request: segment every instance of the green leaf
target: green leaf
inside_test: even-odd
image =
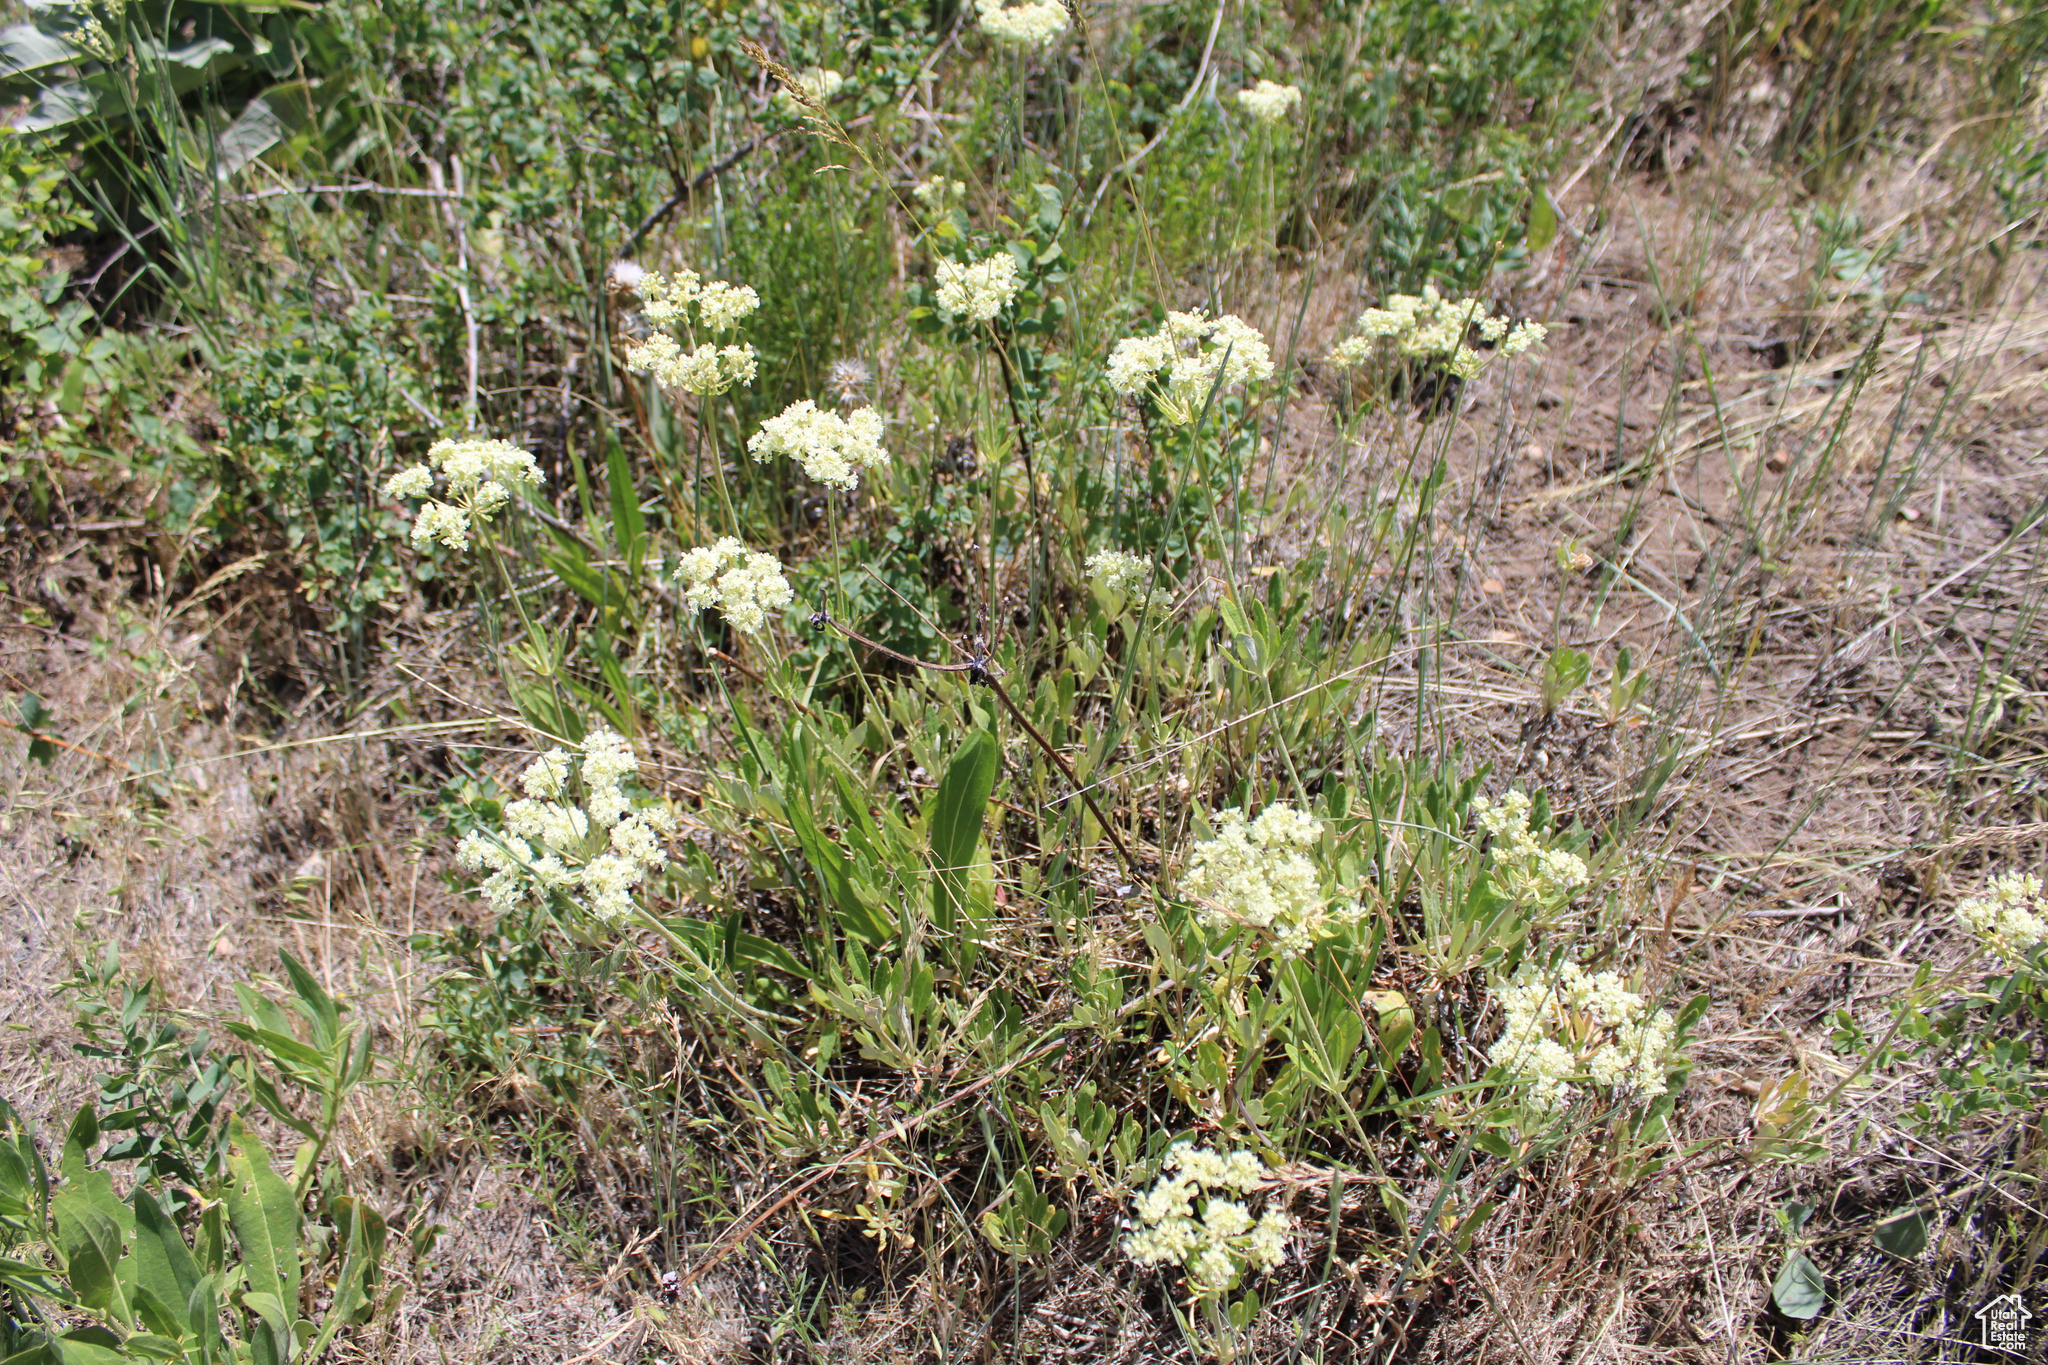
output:
[[[1526,241],[1527,249],[1532,253],[1540,252],[1550,247],[1555,240],[1559,229],[1559,215],[1547,187],[1537,187],[1531,206]]]
[[[300,1215],[298,1202],[290,1185],[277,1174],[258,1138],[236,1117],[230,1119],[228,1157],[230,1178],[225,1197],[229,1220],[241,1251],[248,1292],[245,1301],[272,1294],[280,1305],[297,1305],[302,1273],[298,1250]],[[262,1315],[261,1304],[253,1309]]]
[[[638,581],[646,547],[644,523],[630,466],[622,442],[609,442],[607,481],[613,519],[613,535],[615,543],[627,561],[629,580]]]
[[[332,1046],[339,1033],[339,1008],[318,981],[298,959],[289,952],[280,950],[280,955],[301,1004],[301,1011],[315,1027],[314,1045],[323,1052]]]
[[[58,1228],[57,1246],[64,1257],[71,1288],[81,1302],[125,1327],[133,1321],[127,1293],[117,1270],[122,1258],[123,1237],[119,1223],[98,1208],[82,1191],[67,1189],[52,1201]]]
[[[41,728],[50,715],[48,709],[35,693],[24,693],[19,699],[17,705],[21,724],[31,730]]]
[[[139,1294],[146,1291],[165,1310],[184,1307],[202,1277],[178,1228],[164,1213],[147,1190],[138,1188],[133,1205],[136,1216],[136,1235],[133,1250]],[[154,1330],[171,1335],[183,1335],[165,1326],[153,1324]]]
[[[934,925],[948,935],[955,931],[958,910],[968,904],[968,881],[1000,763],[1000,748],[992,734],[983,729],[970,734],[949,764],[934,795],[930,820],[931,849],[936,875],[933,893]]]
[[[735,932],[730,935],[732,951],[731,956],[735,963],[774,969],[806,981],[813,979],[811,971],[781,945],[749,933]],[[723,954],[726,935],[719,924],[687,918],[662,918],[657,921],[665,930],[688,943],[709,961],[716,961]]]
[[[1805,1253],[1794,1251],[1787,1259],[1774,1284],[1773,1299],[1780,1311],[1789,1317],[1803,1321],[1812,1319],[1822,1311],[1826,1302],[1825,1280],[1821,1271]]]
[[[1927,1247],[1929,1240],[1929,1221],[1921,1210],[1910,1206],[1896,1210],[1884,1221],[1878,1224],[1873,1235],[1880,1248],[1895,1256],[1906,1259],[1918,1257]]]
[[[825,839],[811,815],[807,792],[793,787],[786,805],[786,814],[806,857],[816,871],[841,928],[871,946],[880,947],[896,938],[896,926],[866,903],[853,882],[850,863],[837,845]]]

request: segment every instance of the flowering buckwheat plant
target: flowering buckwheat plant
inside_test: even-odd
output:
[[[769,612],[786,607],[795,600],[780,563],[770,554],[748,550],[738,538],[723,537],[712,546],[695,548],[683,554],[675,582],[683,591],[683,604],[694,611],[716,606],[737,631],[754,634],[767,624]]]
[[[1177,425],[1192,424],[1214,389],[1238,387],[1271,378],[1275,369],[1264,337],[1236,316],[1227,314],[1210,321],[1203,311],[1171,312],[1153,336],[1125,338],[1114,346],[1106,371],[1113,390],[1126,396],[1153,396],[1166,419]]]
[[[1506,315],[1491,315],[1485,304],[1475,298],[1446,299],[1431,285],[1426,285],[1421,296],[1393,295],[1384,308],[1367,309],[1357,321],[1357,334],[1338,344],[1329,358],[1338,365],[1355,366],[1373,357],[1381,342],[1390,342],[1398,355],[1438,365],[1451,374],[1467,379],[1477,375],[1485,359],[1467,343],[1468,329],[1476,328],[1481,339],[1496,344],[1501,355],[1517,355],[1544,339],[1548,329],[1530,320],[1515,324]]]
[[[1305,853],[1321,838],[1321,822],[1281,802],[1265,808],[1255,821],[1247,821],[1240,808],[1227,808],[1216,815],[1216,836],[1195,846],[1182,887],[1185,893],[1204,902],[1199,919],[1208,928],[1244,922],[1270,935],[1276,955],[1285,961],[1307,951],[1316,941],[1358,921],[1364,910],[1359,903],[1325,893],[1320,875]]]
[[[1514,900],[1526,902],[1541,912],[1557,910],[1568,904],[1589,881],[1588,867],[1580,856],[1548,845],[1528,826],[1533,804],[1526,792],[1510,791],[1497,803],[1479,796],[1471,803],[1478,826],[1492,836],[1493,879],[1497,888]]]
[[[1282,1212],[1269,1209],[1255,1221],[1245,1203],[1228,1195],[1252,1193],[1264,1179],[1264,1169],[1254,1152],[1239,1150],[1226,1156],[1182,1141],[1169,1149],[1164,1164],[1177,1175],[1163,1175],[1150,1191],[1138,1198],[1135,1211],[1141,1227],[1124,1240],[1125,1252],[1141,1264],[1175,1263],[1183,1268],[1197,1297],[1218,1296],[1233,1289],[1248,1268],[1273,1269],[1281,1263],[1291,1220]]]
[[[812,479],[847,491],[857,487],[861,470],[880,469],[890,460],[880,442],[885,426],[881,414],[871,407],[857,409],[846,417],[819,408],[809,399],[797,401],[776,417],[768,419],[748,442],[748,449],[758,462],[780,454],[798,460]]]
[[[2031,953],[2048,941],[2048,897],[2044,897],[2044,883],[2041,877],[2008,872],[1992,878],[1984,896],[1966,900],[1957,907],[1957,917],[2013,968],[2026,964]]]
[[[1141,590],[1150,579],[1152,566],[1150,559],[1119,550],[1107,549],[1091,554],[1086,561],[1087,573],[1112,593]]]
[[[749,344],[695,343],[698,331],[715,335],[730,330],[759,308],[759,296],[750,286],[703,280],[687,268],[672,276],[644,271],[633,287],[642,299],[642,316],[656,329],[652,335],[628,348],[626,363],[630,372],[651,374],[662,385],[701,395],[713,395],[754,379],[757,355]]]
[[[998,43],[1010,46],[1033,48],[1045,48],[1069,27],[1069,15],[1063,0],[1040,0],[1007,8],[1002,0],[976,0],[980,28]]]
[[[1574,1083],[1583,1081],[1620,1099],[1646,1100],[1667,1093],[1666,1074],[1674,1046],[1675,1020],[1666,1010],[1653,1009],[1614,972],[1587,973],[1569,961],[1553,976],[1526,962],[1495,992],[1506,1017],[1503,1032],[1487,1056],[1520,1083],[1530,1084],[1536,1108],[1552,1111],[1566,1107],[1574,1097]]]
[[[545,905],[556,895],[608,926],[622,923],[635,908],[632,893],[647,873],[665,866],[664,841],[675,833],[676,820],[666,805],[635,806],[623,784],[638,775],[638,765],[628,742],[613,732],[592,732],[575,753],[557,746],[531,763],[520,778],[525,797],[505,805],[502,830],[466,833],[456,849],[458,867],[490,873],[479,887],[487,903],[501,914],[526,904]]]
[[[1018,295],[1021,282],[1016,259],[1007,251],[1001,251],[975,264],[966,265],[950,260],[941,260],[936,267],[936,296],[938,303],[950,313],[982,323],[991,322],[1002,309]]]
[[[429,448],[426,463],[408,467],[388,479],[384,491],[390,497],[428,499],[416,517],[410,538],[421,548],[437,540],[452,550],[466,550],[473,527],[490,518],[510,500],[510,485],[538,486],[542,478],[531,453],[501,440],[442,440]],[[433,498],[437,472],[445,485],[448,503]]]
[[[1279,84],[1268,79],[1260,79],[1254,87],[1237,92],[1235,98],[1240,107],[1261,126],[1276,126],[1301,105],[1302,93],[1297,86]]]
[[[928,212],[936,216],[945,214],[964,199],[966,187],[963,181],[940,176],[920,183],[913,188],[912,195]]]

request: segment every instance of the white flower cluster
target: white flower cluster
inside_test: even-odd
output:
[[[976,0],[980,28],[998,43],[1010,46],[1040,48],[1047,46],[1069,27],[1069,15],[1063,0],[1037,0],[1007,8],[1002,0]]]
[[[642,315],[657,331],[627,349],[626,364],[630,372],[652,374],[659,384],[699,395],[713,395],[754,379],[757,367],[756,352],[748,344],[693,343],[697,329],[714,334],[729,330],[759,309],[760,300],[753,287],[703,279],[687,268],[670,277],[657,272],[643,272],[632,286],[642,299]]]
[[[1007,251],[1001,251],[977,263],[968,266],[952,260],[941,260],[936,267],[936,296],[940,305],[950,313],[983,323],[991,321],[1018,294],[1021,282],[1016,259]]]
[[[819,102],[826,102],[833,98],[845,84],[845,77],[838,71],[826,68],[812,67],[807,69],[798,77],[797,86],[802,93]]]
[[[2035,949],[2048,942],[2048,897],[2044,897],[2044,883],[2041,877],[2008,872],[1992,878],[1984,896],[1963,901],[1957,908],[1958,917],[2012,966],[2020,966]]]
[[[1185,893],[1204,902],[1200,922],[1211,928],[1242,921],[1271,934],[1277,956],[1286,960],[1307,951],[1317,939],[1358,920],[1364,908],[1355,902],[1340,902],[1324,894],[1320,876],[1304,851],[1314,846],[1322,833],[1321,822],[1285,803],[1275,803],[1250,822],[1239,808],[1224,809],[1216,816],[1216,838],[1196,844],[1183,885]]]
[[[635,807],[623,784],[638,775],[638,764],[627,741],[613,732],[591,732],[576,753],[557,747],[536,759],[521,775],[524,798],[505,805],[502,831],[471,830],[458,844],[455,861],[464,870],[489,872],[480,888],[487,903],[502,914],[528,902],[543,904],[556,893],[607,925],[622,923],[634,909],[632,893],[648,873],[665,866],[664,841],[675,833],[676,819],[666,806]]]
[[[1554,978],[1526,963],[1496,993],[1506,1018],[1502,1035],[1489,1051],[1489,1060],[1531,1086],[1537,1108],[1556,1110],[1572,1102],[1574,1082],[1581,1078],[1612,1095],[1649,1099],[1666,1093],[1666,1073],[1674,1042],[1675,1021],[1667,1011],[1652,1008],[1614,972],[1585,973],[1577,964],[1566,963]]]
[[[800,461],[811,479],[849,491],[857,487],[860,471],[878,469],[888,464],[889,456],[880,443],[885,424],[881,414],[871,407],[857,409],[846,417],[819,408],[809,399],[797,401],[776,417],[766,420],[747,445],[757,462],[781,454]]]
[[[1238,91],[1235,97],[1240,107],[1260,125],[1270,127],[1280,123],[1302,103],[1302,93],[1297,86],[1279,84],[1268,79],[1260,79],[1254,87]]]
[[[1119,550],[1109,549],[1092,553],[1085,563],[1090,577],[1100,582],[1111,592],[1126,591],[1141,588],[1151,578],[1152,564],[1148,558]]]
[[[920,183],[913,188],[912,195],[928,212],[936,216],[946,214],[953,205],[964,199],[966,187],[963,181],[940,176]]]
[[[716,606],[736,630],[754,634],[768,622],[768,613],[788,606],[795,600],[780,563],[770,554],[748,550],[737,538],[723,537],[712,546],[692,549],[683,555],[676,577],[677,586],[683,589],[683,604],[694,611]]]
[[[1255,1153],[1239,1150],[1227,1156],[1183,1141],[1170,1148],[1164,1164],[1178,1174],[1163,1177],[1138,1200],[1135,1209],[1141,1227],[1124,1240],[1125,1252],[1141,1264],[1178,1264],[1186,1271],[1193,1291],[1202,1296],[1219,1295],[1233,1288],[1246,1268],[1274,1269],[1282,1262],[1290,1221],[1284,1213],[1269,1208],[1255,1223],[1244,1201],[1228,1197],[1229,1193],[1247,1194],[1259,1187],[1265,1171]]]
[[[1201,309],[1193,312],[1169,312],[1161,328],[1153,336],[1125,338],[1114,346],[1106,371],[1113,390],[1127,396],[1153,395],[1167,419],[1180,426],[1192,423],[1213,390],[1267,380],[1275,373],[1269,349],[1261,334],[1234,315],[1225,314],[1211,321]]]
[[[1392,342],[1399,355],[1438,364],[1456,377],[1471,378],[1481,370],[1484,358],[1467,343],[1468,329],[1476,328],[1482,340],[1497,344],[1499,352],[1513,357],[1545,339],[1547,328],[1530,320],[1515,324],[1506,315],[1492,315],[1483,301],[1470,297],[1447,299],[1432,285],[1425,285],[1421,296],[1392,295],[1385,308],[1368,309],[1358,318],[1357,333],[1335,347],[1329,359],[1340,365],[1355,366],[1371,358],[1381,342]]]
[[[531,453],[498,439],[441,440],[429,448],[426,463],[411,466],[390,477],[383,490],[389,497],[430,499],[417,514],[411,534],[414,544],[422,548],[437,540],[452,550],[466,550],[473,525],[491,517],[510,500],[510,485],[538,486],[542,478]],[[432,500],[437,470],[446,487],[448,502]]]
[[[1580,856],[1547,845],[1528,826],[1533,803],[1526,792],[1510,791],[1497,803],[1481,796],[1471,803],[1478,826],[1492,836],[1493,878],[1496,886],[1511,898],[1553,908],[1568,904],[1589,879],[1589,868]]]

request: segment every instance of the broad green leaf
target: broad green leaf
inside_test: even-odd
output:
[[[979,729],[970,734],[949,764],[934,795],[929,824],[932,855],[937,876],[933,894],[934,923],[942,933],[953,933],[960,909],[969,904],[968,881],[1000,763],[1000,747],[990,732]]]
[[[75,1332],[52,1338],[48,1345],[54,1359],[64,1365],[130,1365],[118,1347],[83,1338],[82,1332]]]
[[[259,1140],[238,1118],[230,1119],[228,1157],[230,1178],[225,1197],[229,1220],[240,1248],[249,1292],[243,1298],[250,1301],[261,1295],[274,1295],[280,1305],[297,1305],[302,1274],[298,1248],[300,1212],[292,1187],[279,1176]]]
[[[315,1026],[314,1046],[323,1052],[330,1047],[339,1035],[339,1007],[310,971],[291,953],[281,950],[280,955],[299,1000],[301,1011]]]
[[[20,85],[15,83],[29,73],[73,61],[76,49],[64,39],[27,23],[0,30],[0,95],[8,98],[37,89],[38,83],[32,80]]]
[[[125,1327],[132,1322],[132,1311],[118,1269],[122,1258],[123,1238],[119,1223],[95,1206],[86,1193],[68,1188],[52,1201],[58,1229],[57,1247],[65,1259],[66,1272],[78,1300]]]
[[[1915,1258],[1925,1250],[1929,1241],[1929,1224],[1926,1215],[1919,1208],[1907,1207],[1895,1211],[1884,1221],[1878,1224],[1874,1232],[1875,1241],[1886,1252],[1905,1259]]]
[[[1527,249],[1533,254],[1548,249],[1555,240],[1559,229],[1558,212],[1547,188],[1539,186],[1535,191],[1531,208],[1526,240]]]
[[[1774,1284],[1773,1298],[1780,1311],[1787,1316],[1802,1321],[1809,1320],[1822,1312],[1826,1302],[1825,1279],[1818,1267],[1805,1253],[1796,1251],[1789,1255]]]
[[[1287,1043],[1288,1055],[1311,1081],[1328,1093],[1339,1094],[1349,1085],[1353,1060],[1364,1035],[1364,1023],[1356,1012],[1343,1004],[1337,1003],[1326,1011],[1314,1011],[1299,1005],[1293,1012],[1295,1026]]]
[[[235,1021],[228,1021],[225,1026],[235,1037],[263,1048],[274,1062],[289,1071],[302,1073],[309,1079],[318,1079],[328,1071],[326,1053],[289,1035]]]
[[[138,1289],[150,1293],[165,1309],[182,1309],[203,1277],[175,1223],[164,1214],[154,1198],[144,1189],[138,1189],[135,1196],[136,1234],[132,1255],[135,1261]],[[174,1336],[183,1334],[159,1326],[154,1329]]]
[[[646,547],[644,522],[630,465],[623,444],[615,441],[609,443],[607,474],[608,489],[613,519],[613,540],[627,562],[629,580],[638,581]]]
[[[250,100],[238,116],[215,140],[215,174],[222,179],[227,179],[288,137],[291,131],[286,121],[267,99],[260,97]]]
[[[85,1201],[115,1223],[124,1239],[134,1231],[135,1216],[132,1208],[117,1196],[107,1172],[89,1167],[89,1152],[100,1140],[100,1130],[93,1106],[88,1104],[81,1107],[66,1135],[60,1166],[66,1192]]]

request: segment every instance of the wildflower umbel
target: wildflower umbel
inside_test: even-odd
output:
[[[1030,48],[1046,47],[1069,27],[1069,15],[1063,0],[1038,0],[1006,8],[1003,0],[976,0],[980,28],[999,44]]]
[[[1401,357],[1433,364],[1458,377],[1468,379],[1478,375],[1485,358],[1467,342],[1472,330],[1506,356],[1518,355],[1544,339],[1548,329],[1532,320],[1515,323],[1506,315],[1493,315],[1482,301],[1473,297],[1444,298],[1433,285],[1426,285],[1421,295],[1392,295],[1384,308],[1367,309],[1357,321],[1357,333],[1339,344],[1330,355],[1333,362],[1352,367],[1372,358],[1382,342],[1389,342]]]
[[[1211,928],[1241,922],[1270,934],[1277,956],[1286,960],[1307,951],[1318,940],[1356,921],[1364,913],[1358,904],[1325,893],[1320,875],[1306,853],[1321,838],[1321,822],[1285,803],[1275,803],[1249,822],[1240,808],[1228,808],[1217,814],[1215,838],[1196,844],[1181,889],[1202,902],[1201,922]]]
[[[1164,1175],[1135,1204],[1139,1228],[1124,1240],[1125,1252],[1141,1264],[1178,1264],[1187,1272],[1191,1289],[1201,1298],[1223,1294],[1234,1287],[1248,1268],[1273,1269],[1283,1261],[1290,1221],[1284,1213],[1270,1208],[1255,1221],[1244,1201],[1229,1196],[1252,1193],[1264,1179],[1264,1169],[1255,1153],[1240,1150],[1226,1155],[1184,1142],[1169,1148],[1164,1164],[1174,1175]]]
[[[956,204],[964,199],[966,187],[963,181],[940,176],[920,183],[913,188],[912,196],[932,215],[944,215]]]
[[[1001,251],[977,263],[969,265],[950,260],[941,260],[936,267],[936,296],[938,303],[950,313],[981,323],[991,322],[1019,293],[1020,277],[1016,259],[1007,251]]]
[[[510,499],[513,485],[537,486],[542,478],[531,453],[500,439],[441,440],[429,448],[425,464],[412,465],[388,479],[383,490],[390,497],[428,499],[416,516],[410,538],[422,549],[437,540],[452,550],[466,550],[474,526],[494,516]],[[434,499],[438,471],[448,501]]]
[[[2007,872],[1991,879],[1985,895],[1963,901],[1957,908],[1958,917],[2008,964],[2019,968],[2034,950],[2048,942],[2048,897],[2044,897],[2044,884],[2041,877]]]
[[[1085,562],[1090,577],[1100,582],[1111,592],[1128,591],[1141,587],[1151,578],[1152,565],[1150,559],[1119,550],[1108,549],[1092,553]]]
[[[459,868],[488,873],[479,888],[486,902],[500,914],[529,904],[544,905],[557,896],[608,926],[622,923],[635,909],[633,893],[648,873],[666,865],[665,841],[676,832],[675,815],[663,804],[638,805],[625,787],[640,771],[629,743],[617,734],[603,730],[590,733],[576,752],[557,747],[534,760],[520,778],[525,797],[506,804],[500,831],[473,830],[462,838],[455,853]]]
[[[1302,93],[1297,86],[1279,84],[1268,79],[1260,79],[1254,87],[1238,91],[1235,97],[1240,107],[1261,126],[1276,126],[1301,105]]]
[[[1505,1016],[1504,1030],[1487,1055],[1518,1083],[1530,1084],[1536,1108],[1555,1111],[1573,1101],[1575,1084],[1588,1084],[1618,1099],[1646,1100],[1667,1093],[1666,1074],[1674,1045],[1675,1022],[1667,1010],[1653,1009],[1614,972],[1589,973],[1568,961],[1552,976],[1527,962],[1495,993]]]
[[[671,276],[644,271],[633,287],[642,299],[641,314],[656,331],[628,349],[626,363],[630,372],[650,374],[662,385],[700,395],[713,395],[754,379],[757,367],[756,354],[750,345],[697,340],[701,332],[716,335],[730,330],[759,309],[759,296],[750,286],[705,280],[687,268]]]
[[[1212,320],[1200,309],[1192,312],[1169,312],[1158,331],[1151,336],[1124,338],[1113,348],[1106,371],[1112,388],[1121,395],[1154,397],[1166,419],[1177,425],[1191,425],[1214,391],[1232,389],[1271,378],[1275,370],[1268,346],[1260,333],[1238,317],[1226,313]]]
[[[1537,915],[1563,908],[1589,882],[1589,869],[1581,856],[1550,846],[1529,825],[1534,803],[1525,791],[1510,791],[1497,802],[1479,796],[1471,803],[1478,826],[1491,836],[1492,879],[1497,889],[1532,908]]]
[[[881,443],[885,420],[874,408],[859,408],[845,417],[819,408],[809,399],[797,401],[776,417],[768,419],[748,442],[748,449],[758,462],[780,454],[800,461],[810,478],[847,491],[857,487],[860,471],[883,468],[890,460]]]
[[[700,547],[684,553],[676,577],[686,607],[694,611],[716,606],[736,630],[754,634],[767,624],[769,613],[789,606],[795,599],[780,563],[770,554],[749,550],[736,538],[724,537],[709,547]]]

